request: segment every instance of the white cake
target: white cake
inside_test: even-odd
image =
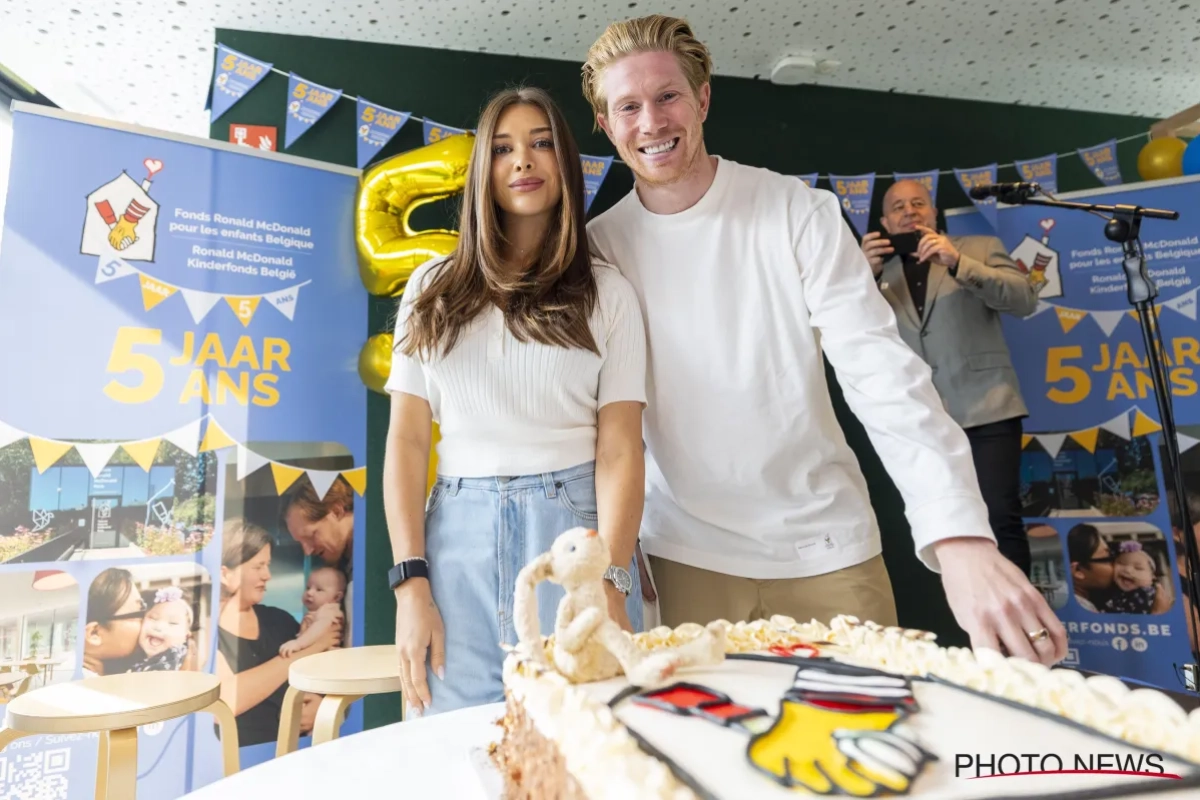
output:
[[[827,793],[854,796],[905,795],[948,800],[1009,797],[1102,798],[1107,797],[1200,797],[1200,712],[1187,713],[1163,693],[1147,689],[1129,690],[1117,679],[1045,667],[991,653],[937,647],[931,634],[877,626],[841,616],[828,626],[779,618],[726,627],[726,659],[716,666],[681,670],[662,687],[646,690],[631,687],[624,677],[574,685],[549,666],[510,653],[505,665],[507,704],[504,737],[494,755],[506,782],[506,798],[572,798],[768,800]],[[705,629],[687,624],[675,630],[661,628],[633,637],[642,650],[660,650],[690,641]]]

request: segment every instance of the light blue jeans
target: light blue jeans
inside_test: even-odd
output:
[[[445,680],[428,675],[432,705],[423,715],[503,701],[502,666],[504,655],[498,643],[516,644],[513,616],[515,580],[523,566],[548,550],[559,534],[576,526],[595,528],[598,521],[594,461],[553,473],[515,477],[461,478],[439,476],[427,502],[425,533],[432,594],[444,624],[446,636]],[[552,634],[557,607],[564,593],[560,586],[545,580],[537,588],[538,611],[543,635]],[[640,581],[635,559],[628,567],[634,582],[626,607],[634,631],[642,631],[643,612]]]

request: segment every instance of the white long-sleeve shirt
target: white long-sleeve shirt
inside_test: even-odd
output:
[[[501,310],[491,306],[464,329],[451,353],[424,360],[394,350],[386,391],[407,393],[428,400],[441,436],[436,448],[439,474],[460,477],[519,476],[554,472],[594,460],[599,408],[616,401],[645,402],[645,340],[636,296],[626,280],[612,266],[594,263],[599,300],[588,322],[600,355],[580,348],[567,348],[531,341],[521,342],[506,328]],[[414,270],[400,303],[394,337],[396,344],[403,339],[413,303],[442,259],[436,259]]]
[[[809,189],[800,179],[720,159],[713,185],[696,205],[677,214],[661,215],[646,211],[634,190],[588,226],[593,249],[622,272],[636,290],[645,322],[648,352],[647,407],[643,425],[647,447],[647,499],[641,534],[645,552],[699,568],[757,579],[805,577],[858,564],[881,553],[880,534],[861,469],[837,422],[825,377],[822,352],[829,357],[849,405],[861,422],[903,497],[919,557],[937,571],[932,543],[955,535],[992,538],[966,435],[946,413],[932,384],[930,368],[901,340],[891,308],[877,290],[868,264],[829,191]]]

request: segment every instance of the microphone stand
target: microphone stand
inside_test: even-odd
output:
[[[997,194],[998,201],[1011,205],[1038,205],[1111,215],[1104,228],[1106,238],[1123,246],[1123,264],[1129,302],[1137,312],[1157,403],[1180,524],[1188,579],[1184,588],[1193,610],[1187,622],[1192,631],[1191,646],[1192,663],[1183,666],[1185,688],[1193,692],[1200,691],[1200,636],[1197,631],[1196,615],[1200,610],[1200,557],[1187,502],[1170,390],[1166,372],[1162,360],[1163,345],[1155,311],[1155,299],[1158,295],[1157,287],[1148,272],[1140,235],[1141,221],[1146,218],[1178,220],[1179,212],[1128,205],[1103,205],[1062,201],[1032,196],[1041,189],[1035,184],[1023,184]]]

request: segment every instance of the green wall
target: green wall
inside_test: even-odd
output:
[[[789,175],[810,172],[849,174],[974,166],[1065,151],[1146,130],[1152,119],[812,86],[780,87],[763,80],[716,77],[713,82],[713,110],[705,126],[709,151],[740,162],[767,167]],[[559,101],[579,140],[581,153],[603,155],[615,152],[602,133],[593,133],[590,112],[580,93],[578,63],[218,29],[217,41],[316,82],[458,128],[471,127],[490,92],[521,81],[547,89]],[[866,474],[882,534],[902,624],[935,631],[943,644],[968,644],[944,601],[939,579],[916,561],[900,496],[882,468],[857,420],[849,413],[834,382],[835,403],[839,418]],[[392,561],[379,489],[389,402],[373,392],[369,398],[367,523],[366,644],[392,642],[395,606],[384,576]],[[287,152],[295,155],[355,166],[355,102],[345,99]],[[274,73],[212,126],[210,136],[227,141],[230,123],[275,125],[283,137],[287,78]],[[631,172],[615,163],[592,208],[593,214],[603,211],[632,188]],[[1059,159],[1059,187],[1062,192],[1097,186],[1078,157]],[[365,712],[368,727],[396,720],[399,709],[395,697],[369,698]],[[422,145],[421,123],[411,120],[383,151],[382,158]],[[387,329],[393,302],[375,298],[363,327],[363,337]],[[415,213],[414,227],[455,226],[450,203]],[[969,204],[951,174],[938,182],[942,209]],[[1136,179],[1137,141],[1120,149],[1120,166],[1127,179]],[[877,183],[874,219],[887,180]],[[1016,180],[1012,168],[1000,172],[1000,180]]]

